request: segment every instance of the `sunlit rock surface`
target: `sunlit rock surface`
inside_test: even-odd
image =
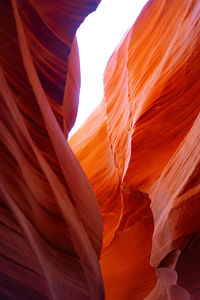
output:
[[[200,241],[200,121],[199,113],[200,109],[200,1],[181,0],[171,1],[152,0],[148,2],[134,25],[110,58],[104,74],[104,100],[81,128],[70,140],[70,144],[92,185],[98,200],[103,218],[104,230],[103,250],[101,256],[101,265],[107,300],[169,300],[200,299],[200,265],[199,261]]]
[[[77,111],[80,82],[79,57],[75,34],[76,30],[87,14],[95,9],[100,1],[38,0],[0,0],[0,117],[0,170],[0,299],[104,300],[103,276],[107,300],[200,300],[200,201],[200,18],[200,0],[153,0],[148,2],[134,25],[123,39],[109,60],[104,77],[104,99],[82,127],[71,139],[69,143],[77,157],[75,157],[67,142],[67,136],[75,121]],[[103,221],[103,250],[102,245],[102,217]]]
[[[77,28],[87,15],[97,7],[96,1],[92,0],[87,1],[49,0],[35,1],[29,0],[0,0],[0,148],[1,152],[0,163],[0,300],[50,299],[61,300],[65,299],[84,300],[104,299],[104,291],[99,264],[102,240],[102,222],[99,208],[92,187],[66,141],[66,137],[75,120],[78,103],[78,97],[80,85],[80,77],[78,51],[74,36]]]

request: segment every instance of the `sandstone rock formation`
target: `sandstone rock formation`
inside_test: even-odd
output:
[[[93,190],[67,142],[63,132],[67,135],[75,120],[78,103],[78,96],[80,84],[79,63],[77,45],[74,36],[76,30],[87,14],[96,8],[97,4],[94,0],[85,1],[51,0],[38,1],[16,0],[1,0],[0,5],[0,112],[1,116],[0,129],[0,167],[1,171],[0,184],[0,299],[58,299],[83,300],[104,299],[104,292],[99,263],[102,239],[102,220]]]
[[[76,117],[80,84],[80,76],[78,50],[75,35],[76,30],[87,14],[95,9],[99,1],[91,0],[34,0],[1,0],[0,5],[0,69],[0,171],[0,299],[12,299],[101,300],[200,300],[200,262],[199,258],[200,242],[200,161],[200,62],[200,0],[149,0],[134,25],[123,39],[109,60],[104,77],[104,98],[102,102],[76,134],[67,143],[67,137]],[[103,280],[106,294],[104,298]]]
[[[110,58],[104,76],[104,100],[82,127],[70,140],[70,144],[90,181],[97,197],[103,217],[104,227],[104,243],[101,258],[101,265],[107,299],[124,300],[161,299],[200,299],[199,280],[200,276],[198,255],[199,251],[200,209],[199,199],[200,195],[199,175],[200,135],[199,113],[200,109],[200,1],[164,1],[154,0],[148,2],[134,25]]]

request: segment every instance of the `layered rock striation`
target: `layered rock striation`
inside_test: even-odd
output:
[[[123,39],[109,60],[104,75],[104,99],[76,134],[67,142],[68,133],[75,122],[80,84],[79,58],[75,32],[88,13],[95,10],[99,1],[41,0],[2,0],[0,4],[0,147],[1,151],[0,164],[0,299],[111,300],[200,300],[199,277],[200,217],[200,114],[200,0],[149,0],[135,23]]]
[[[70,139],[70,144],[89,179],[93,187],[98,200],[103,218],[104,230],[103,248],[100,260],[106,293],[106,299],[127,300],[151,299],[155,300],[174,299],[200,299],[199,282],[200,274],[197,256],[199,252],[200,207],[199,202],[200,193],[199,178],[199,150],[200,72],[200,1],[155,1],[147,3],[137,20],[110,58],[104,74],[104,99],[100,105],[76,134]]]
[[[65,0],[51,1],[1,0],[0,5],[0,113],[1,117],[0,126],[0,147],[1,151],[0,162],[0,266],[0,299],[51,299],[60,300],[64,299],[83,300],[104,299],[104,289],[99,264],[102,240],[102,222],[99,208],[92,187],[65,139],[75,120],[78,103],[78,97],[80,85],[80,77],[78,51],[76,40],[74,36],[77,28],[89,12],[93,11],[97,6],[96,1],[69,1]]]

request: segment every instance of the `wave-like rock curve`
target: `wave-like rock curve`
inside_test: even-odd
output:
[[[65,0],[51,1],[2,0],[0,4],[0,113],[1,117],[0,126],[0,147],[1,151],[0,164],[1,173],[0,178],[0,240],[0,299],[28,299],[83,300],[104,299],[104,291],[99,264],[99,257],[101,252],[102,234],[102,220],[93,190],[88,180],[68,144],[66,138],[74,122],[78,105],[78,97],[80,85],[80,77],[78,51],[76,40],[74,36],[77,28],[89,12],[93,11],[97,6],[96,1],[71,1]]]
[[[200,274],[197,259],[199,248],[200,211],[199,200],[199,144],[200,76],[200,1],[167,1],[152,0],[147,3],[137,20],[110,58],[104,74],[104,100],[82,127],[70,140],[70,144],[89,179],[93,187],[99,203],[104,223],[104,238],[101,265],[105,286],[107,300],[174,299],[172,300],[195,299],[200,298],[199,279]]]
[[[0,147],[1,151],[0,162],[0,236],[0,295],[2,299],[44,299],[97,300],[104,299],[103,277],[107,300],[196,300],[200,299],[199,276],[200,223],[199,219],[200,211],[199,199],[200,191],[199,147],[200,143],[200,63],[200,0],[149,0],[137,20],[116,49],[108,62],[104,76],[104,99],[78,132],[67,143],[67,136],[76,118],[80,80],[78,49],[74,36],[77,28],[89,12],[95,9],[99,1],[90,0],[86,1],[52,0],[37,1],[29,0],[2,0],[0,4],[0,42]]]

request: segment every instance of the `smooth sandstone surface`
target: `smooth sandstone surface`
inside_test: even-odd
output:
[[[80,76],[77,44],[74,36],[77,28],[89,12],[93,11],[97,6],[96,1],[68,1],[64,0],[54,1],[41,1],[1,0],[0,5],[0,110],[0,147],[1,151],[0,162],[0,270],[0,299],[24,299],[87,300],[104,299],[104,289],[99,264],[102,241],[102,222],[99,208],[92,187],[69,146],[66,137],[75,120],[78,103],[78,97],[80,85]]]
[[[100,1],[71,0],[1,0],[0,9],[0,187],[0,299],[11,300],[42,299],[69,300],[200,300],[200,294],[200,201],[200,51],[200,0],[149,0],[135,23],[113,53],[107,65],[104,76],[104,99],[76,134],[67,143],[67,136],[75,121],[77,111],[80,86],[79,58],[75,32],[86,16],[95,9]]]
[[[162,1],[154,0],[148,2],[135,23],[114,52],[107,65],[104,76],[104,98],[101,104],[69,142],[93,187],[99,203],[103,219],[104,230],[103,247],[100,262],[105,285],[106,299],[129,300],[169,300],[200,299],[199,237],[200,223],[200,171],[199,167],[200,97],[200,1]]]

